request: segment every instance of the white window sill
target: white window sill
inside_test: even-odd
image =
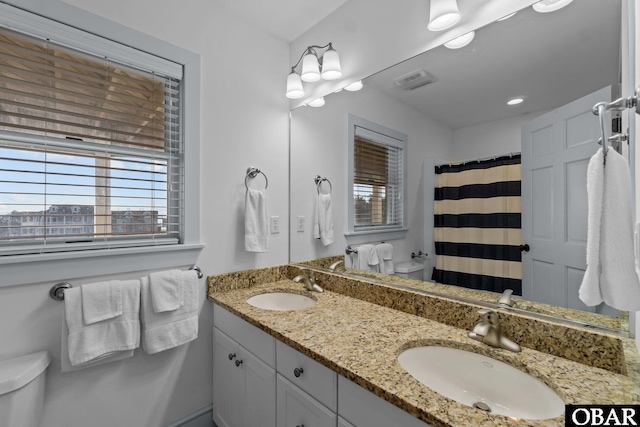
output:
[[[204,244],[182,244],[159,246],[91,250],[85,251],[5,256],[0,257],[0,268],[2,275],[0,282],[0,287],[34,283],[67,281],[71,282],[75,279],[150,270],[167,269],[194,265]]]
[[[347,232],[344,234],[348,245],[357,244],[374,243],[374,242],[394,240],[402,239],[406,238],[408,230],[406,227],[401,229],[373,230],[353,232]]]

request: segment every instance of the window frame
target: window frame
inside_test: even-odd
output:
[[[1,256],[0,261],[3,277],[0,287],[31,283],[50,282],[79,278],[194,265],[204,245],[201,241],[200,232],[200,56],[196,54],[56,0],[43,4],[36,0],[20,0],[19,7],[14,7],[6,2],[0,2],[0,25],[38,36],[44,36],[71,47],[92,52],[108,52],[111,57],[124,63],[139,66],[136,59],[141,51],[163,59],[156,64],[150,65],[166,72],[171,71],[161,67],[167,59],[182,68],[183,90],[183,153],[181,161],[184,174],[184,203],[182,215],[183,231],[179,244],[74,251],[34,254]]]
[[[347,185],[347,230],[344,234],[348,244],[359,244],[385,240],[406,239],[407,231],[407,208],[406,204],[407,196],[407,157],[408,135],[349,113],[348,118],[347,147],[348,168]],[[370,136],[377,135],[373,140],[378,143],[394,146],[402,149],[401,159],[403,163],[402,190],[402,223],[398,226],[373,226],[365,230],[357,230],[355,224],[354,179],[355,157],[355,146],[356,126],[370,132]]]

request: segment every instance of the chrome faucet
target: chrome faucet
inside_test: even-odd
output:
[[[505,289],[501,297],[499,298],[498,303],[499,305],[504,306],[512,307],[515,305],[515,301],[512,300],[511,296],[514,290],[510,289]]]
[[[480,322],[474,327],[473,331],[468,333],[468,336],[473,339],[491,346],[504,349],[515,352],[520,352],[522,348],[518,344],[502,335],[502,332],[499,325],[499,317],[496,312],[490,309],[484,309],[477,312],[484,317],[484,320]]]
[[[316,282],[317,279],[313,276],[313,274],[309,272],[309,276],[305,275],[306,270],[301,270],[301,274],[293,278],[294,282],[298,283],[302,282],[304,284],[304,288],[310,291],[323,292],[323,289]]]
[[[328,267],[330,271],[339,272],[346,272],[346,267],[344,266],[344,262],[341,260],[340,260],[333,263]]]

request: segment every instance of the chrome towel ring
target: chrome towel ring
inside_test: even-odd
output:
[[[249,167],[247,170],[245,180],[245,186],[247,190],[249,189],[247,180],[250,178],[252,179],[256,177],[258,174],[262,174],[264,176],[265,180],[265,191],[268,187],[268,179],[266,175],[262,171],[257,168],[253,167]]]
[[[331,194],[332,192],[332,185],[329,179],[325,177],[321,177],[320,175],[316,175],[314,179],[314,181],[316,184],[318,194],[321,194],[321,186],[322,182],[328,182],[330,187],[329,192],[325,194]]]

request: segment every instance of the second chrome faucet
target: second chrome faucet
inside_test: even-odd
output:
[[[323,289],[316,282],[317,279],[314,277],[312,273],[305,270],[300,271],[301,274],[293,278],[294,282],[298,283],[302,282],[305,288],[310,291],[323,292]],[[308,275],[304,274],[308,272]]]
[[[473,331],[468,333],[469,337],[475,340],[491,346],[504,349],[515,352],[520,352],[521,348],[520,345],[502,335],[499,323],[499,317],[497,313],[490,309],[484,309],[477,312],[484,317],[484,320],[480,322],[474,327]]]

